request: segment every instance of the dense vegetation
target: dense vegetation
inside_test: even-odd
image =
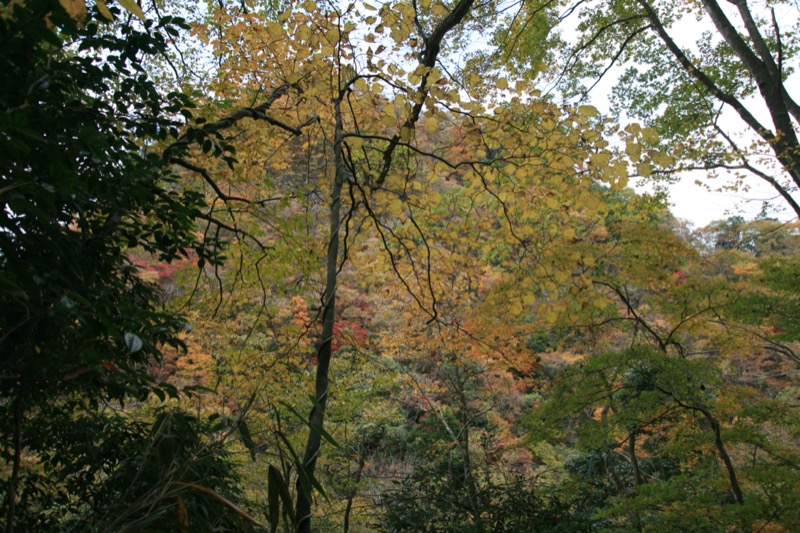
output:
[[[711,0],[695,3],[601,2],[582,11],[562,3],[476,4],[473,0],[370,3],[174,2],[19,0],[0,3],[0,122],[0,449],[4,458],[1,515],[6,531],[800,531],[800,382],[800,225],[766,216],[783,205],[797,212],[797,109],[786,82],[797,48],[796,17],[738,3],[736,20]],[[671,216],[661,195],[639,195],[626,186],[634,175],[660,183],[685,170],[741,170],[738,187],[755,177],[777,192],[756,221],[733,216],[696,229]],[[606,74],[604,62],[625,65],[609,117],[579,99],[592,79]],[[711,16],[718,33],[700,37],[701,62],[668,37],[682,17]],[[745,141],[719,121],[719,105],[733,110],[754,133]],[[556,24],[573,11],[581,17],[579,41],[569,43]],[[775,128],[765,127],[743,105],[761,97]],[[474,53],[478,36],[495,44]],[[666,79],[666,90],[653,92],[652,82]],[[539,92],[556,79],[556,94]]]

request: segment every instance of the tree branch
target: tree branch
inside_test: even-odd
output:
[[[255,107],[244,107],[219,120],[205,125],[199,128],[198,136],[203,137],[231,127],[243,119],[248,118],[264,121],[285,131],[295,136],[299,136],[304,128],[317,121],[316,115],[312,115],[304,122],[296,127],[288,125],[279,120],[269,116],[266,113],[276,101],[287,94],[291,88],[298,88],[298,83],[293,84],[285,83],[276,88],[265,101]],[[193,138],[188,131],[164,150],[164,157],[168,156],[175,149],[191,144]]]
[[[474,0],[460,0],[451,12],[436,26],[431,34],[424,38],[425,46],[419,57],[420,65],[430,69],[434,67],[440,51],[442,42],[447,33],[464,20],[472,7]],[[383,157],[382,168],[376,180],[377,185],[381,185],[387,177],[390,170],[394,152],[401,139],[399,131],[390,140]],[[424,106],[425,98],[419,98],[419,101],[415,103],[410,114],[400,129],[411,129],[418,121]],[[427,95],[429,90],[428,82],[429,74],[424,73],[416,91],[422,95]]]
[[[720,89],[704,72],[698,69],[675,42],[667,32],[658,16],[650,4],[645,0],[636,0],[645,11],[652,24],[653,28],[664,43],[688,73],[701,83],[711,94],[721,101],[729,105],[737,112],[747,125],[769,142],[774,141],[774,135],[763,126],[738,99]]]

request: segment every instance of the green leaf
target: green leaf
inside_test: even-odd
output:
[[[273,465],[269,465],[268,470],[268,500],[269,522],[271,531],[277,531],[280,514],[280,507],[281,501],[283,502],[284,510],[292,523],[294,523],[294,515],[292,498],[287,483],[278,469]]]
[[[129,353],[132,354],[139,352],[143,347],[143,342],[140,337],[135,334],[131,332],[126,332],[124,336],[125,344],[128,349]]]
[[[279,432],[277,434],[281,441],[283,442],[292,458],[298,470],[298,478],[300,483],[300,487],[311,500],[312,487],[316,489],[327,501],[328,499],[327,495],[317,480],[310,474],[297,454],[291,444],[283,433]]]
[[[255,450],[256,446],[253,440],[246,421],[242,419],[237,426],[237,430],[239,434],[241,442],[249,452],[253,461],[256,457]]]
[[[341,449],[341,447],[335,439],[322,427],[317,424],[310,423],[306,418],[301,415],[293,408],[285,402],[279,402],[287,409],[299,420],[308,426],[312,431],[316,432],[325,440],[337,449]],[[317,400],[311,395],[309,397],[317,410],[322,408],[321,407]]]

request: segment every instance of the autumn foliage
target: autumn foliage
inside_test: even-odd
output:
[[[4,119],[16,128],[2,140],[0,267],[3,300],[0,342],[9,347],[2,389],[6,529],[217,531],[790,531],[799,529],[800,446],[797,407],[798,224],[733,217],[696,230],[671,216],[661,197],[629,189],[629,179],[671,173],[677,160],[654,126],[619,124],[588,104],[560,103],[516,67],[479,54],[458,60],[497,6],[432,0],[375,4],[224,2],[207,4],[10,2],[0,22],[22,44],[6,61],[28,72],[30,90],[5,86]],[[85,148],[101,138],[82,121],[61,132],[30,106],[32,96],[44,90],[46,110],[58,109],[38,79],[50,77],[49,53],[71,83],[58,96],[78,98],[66,127],[101,101],[103,135],[130,133],[104,151]],[[42,165],[38,152],[57,153],[64,145],[77,162],[65,174]],[[21,16],[36,20],[38,34],[24,34]],[[38,265],[43,281],[23,273],[25,262]],[[36,54],[30,68],[22,46],[30,41]],[[23,164],[10,157],[14,146],[27,156]],[[124,87],[140,91],[127,104]],[[148,59],[137,67],[129,63],[140,53]],[[98,82],[81,86],[81,72]],[[24,119],[43,130],[34,136]]]

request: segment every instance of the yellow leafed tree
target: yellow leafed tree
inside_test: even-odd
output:
[[[250,274],[236,274],[263,287],[264,312],[250,317],[252,329],[281,322],[284,346],[293,348],[277,350],[314,369],[313,406],[306,422],[310,428],[300,468],[312,479],[319,456],[326,409],[331,390],[329,375],[334,349],[349,337],[336,327],[338,290],[349,284],[368,286],[370,276],[393,279],[392,298],[424,328],[447,332],[424,341],[408,339],[414,350],[445,349],[491,360],[514,359],[521,368],[531,365],[507,338],[476,344],[469,339],[491,336],[498,323],[485,318],[487,309],[502,308],[512,324],[502,335],[513,338],[515,320],[531,311],[538,298],[549,295],[551,315],[557,313],[559,294],[589,284],[582,272],[592,261],[592,249],[581,244],[603,213],[603,202],[592,184],[625,185],[624,165],[607,150],[604,125],[591,107],[562,108],[545,101],[523,83],[501,82],[491,89],[476,75],[463,79],[450,74],[444,56],[450,33],[471,20],[473,1],[463,0],[450,7],[397,2],[381,6],[302,3],[274,17],[240,10],[218,10],[213,24],[197,28],[197,35],[212,46],[219,65],[210,89],[215,102],[226,102],[228,109],[208,109],[228,117],[199,128],[207,137],[192,160],[173,161],[195,174],[219,204],[213,216],[223,220],[243,244],[258,251]],[[271,305],[288,304],[296,296],[308,302],[308,325],[298,328],[297,315],[275,322]],[[310,529],[311,493],[298,481],[293,519],[299,532]],[[235,145],[238,164],[221,169],[213,156]],[[497,103],[480,95],[502,89],[507,97]],[[314,347],[313,354],[302,354],[304,346]],[[224,132],[224,139],[209,135]]]

